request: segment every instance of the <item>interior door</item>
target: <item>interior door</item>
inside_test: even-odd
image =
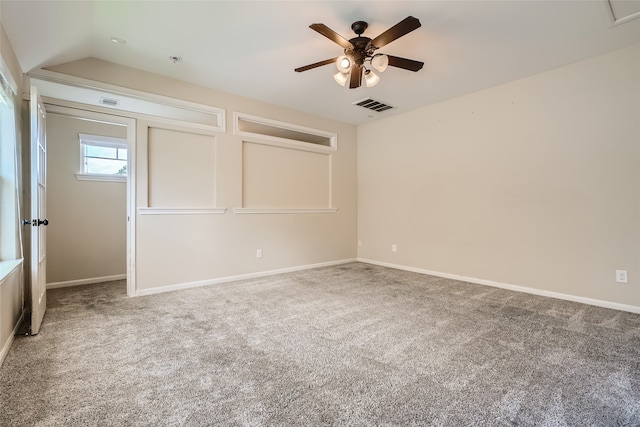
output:
[[[39,331],[46,309],[46,227],[48,223],[46,216],[46,135],[45,129],[46,119],[45,108],[35,86],[31,86],[30,101],[31,175],[31,216],[32,220],[31,245],[31,334],[36,335]]]

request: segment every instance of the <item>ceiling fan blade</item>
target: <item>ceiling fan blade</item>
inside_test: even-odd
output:
[[[350,82],[349,87],[350,89],[357,88],[361,86],[362,72],[362,67],[360,67],[354,64],[352,67],[350,75]]]
[[[369,44],[378,49],[395,40],[422,26],[420,22],[416,17],[409,16],[400,22],[370,41]]]
[[[338,57],[330,59],[329,59],[311,64],[301,67],[295,69],[295,72],[301,72],[305,71],[322,66],[337,62]]]
[[[423,68],[424,63],[419,61],[412,60],[404,58],[387,55],[389,61],[388,65],[416,72]]]
[[[331,40],[346,49],[353,48],[353,45],[347,40],[331,29],[325,25],[320,23],[314,23],[309,26],[310,28]]]

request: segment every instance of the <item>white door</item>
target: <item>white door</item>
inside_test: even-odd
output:
[[[46,116],[44,106],[35,86],[31,86],[30,103],[31,170],[31,216],[32,220],[31,245],[31,307],[32,311],[31,318],[31,334],[35,335],[39,332],[46,308],[46,226],[49,222],[46,218],[46,139],[45,124]]]

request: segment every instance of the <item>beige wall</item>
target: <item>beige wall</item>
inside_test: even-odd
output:
[[[126,127],[49,113],[47,117],[48,168],[47,195],[47,214],[49,221],[47,229],[47,283],[55,283],[91,279],[96,279],[126,274],[126,182],[116,182],[79,181],[74,175],[79,172],[80,164],[79,133],[121,138],[126,139]]]
[[[358,130],[358,219],[359,257],[404,266],[640,307],[640,46],[635,46],[545,73],[362,126]],[[615,269],[628,270],[629,284],[615,283]],[[397,244],[397,252],[391,252],[391,244]]]
[[[22,268],[19,267],[16,271],[3,280],[0,280],[0,363],[8,350],[13,338],[14,329],[22,316],[23,308],[23,297],[24,277],[22,273]],[[16,83],[21,87],[22,81],[22,73],[12,47],[5,33],[4,29],[0,22],[0,53],[12,76]],[[15,100],[17,141],[21,141],[21,124],[20,115],[21,109],[20,97],[16,96]],[[20,201],[23,213],[24,211],[24,200],[23,197]],[[21,156],[21,148],[18,148],[18,155]],[[20,166],[22,160],[18,159],[18,165]],[[21,177],[21,170],[17,175]],[[21,182],[19,186],[21,190]]]
[[[137,208],[151,207],[172,209],[205,208],[228,208],[224,214],[136,214],[136,279],[138,292],[151,292],[163,287],[205,282],[228,277],[356,259],[356,130],[354,126],[197,86],[94,59],[87,59],[49,69],[74,76],[223,108],[226,112],[226,132],[210,132],[142,120],[137,120]],[[261,163],[253,156],[248,167],[243,152],[244,142],[251,139],[233,135],[233,112],[240,112],[282,122],[338,134],[338,151],[331,153],[329,172],[326,158],[309,164],[323,173],[330,172],[330,190],[322,189],[324,196],[331,195],[331,207],[339,210],[334,213],[247,214],[234,212],[233,208],[242,208],[246,199],[243,193],[243,178],[248,176],[269,164],[281,168],[281,150],[261,150]],[[251,187],[248,207],[268,203],[270,208],[314,208],[316,201],[296,185],[291,193],[282,195],[281,188],[260,184]],[[291,161],[306,161],[306,155],[288,156]],[[176,160],[170,173],[166,170],[166,162],[172,159]],[[202,155],[184,155],[190,146]],[[195,184],[203,190],[200,195],[191,191]],[[256,258],[257,249],[263,249],[263,258]],[[279,177],[272,182],[284,182]]]

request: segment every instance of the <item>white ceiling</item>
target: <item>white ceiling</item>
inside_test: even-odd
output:
[[[21,1],[1,0],[0,18],[24,72],[87,57],[94,57],[263,101],[355,124],[364,123],[521,78],[640,42],[640,18],[615,25],[607,0],[515,1],[215,1]],[[374,88],[347,89],[334,83],[335,66],[329,65],[296,74],[294,68],[341,55],[341,47],[307,27],[313,23],[324,23],[347,39],[355,36],[350,27],[353,21],[364,20],[370,24],[365,36],[373,38],[409,15],[420,18],[422,27],[382,48],[379,52],[424,61],[425,67],[416,73],[391,67],[381,75],[381,82]],[[373,112],[351,104],[369,96],[398,108],[380,113]],[[640,0],[614,0],[624,12],[640,10]],[[169,59],[170,55],[182,56],[183,61],[173,64]],[[127,40],[125,44],[112,43],[111,36]]]

